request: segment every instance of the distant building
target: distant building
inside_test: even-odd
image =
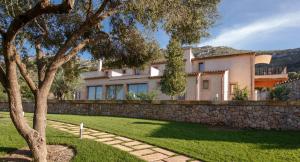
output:
[[[234,87],[238,85],[242,88],[247,87],[250,96],[249,97],[250,100],[256,100],[257,96],[255,88],[262,87],[271,87],[275,85],[275,83],[287,80],[286,68],[281,68],[283,69],[273,67],[269,69],[256,69],[254,65],[263,63],[268,64],[270,63],[272,56],[270,55],[256,55],[255,52],[211,54],[209,51],[204,53],[193,53],[194,49],[192,48],[184,48],[184,52],[185,70],[187,74],[187,82],[185,95],[178,98],[179,99],[190,100],[217,100],[222,101],[231,100]],[[168,100],[172,98],[160,92],[160,81],[165,68],[166,61],[160,61],[152,63],[150,66],[144,69],[130,69],[126,68],[122,69],[102,69],[102,63],[100,60],[98,71],[87,72],[82,74],[85,84],[80,92],[77,93],[76,98],[82,100],[86,100],[125,99],[128,92],[135,93],[144,93],[153,91],[157,91],[158,95],[157,99],[162,100]]]

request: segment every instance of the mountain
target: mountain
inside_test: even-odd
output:
[[[297,48],[293,49],[280,50],[270,51],[257,51],[258,54],[272,54],[272,56],[271,65],[278,66],[282,66],[280,65],[287,66],[288,73],[289,72],[296,72],[300,71],[300,48]]]
[[[255,52],[259,55],[260,54],[271,54],[273,57],[270,65],[257,65],[257,67],[268,66],[287,66],[288,73],[289,72],[299,72],[300,70],[300,48],[281,50],[260,51],[243,50],[235,49],[230,47],[222,46],[216,47],[208,46],[205,46],[201,47],[193,48],[193,52],[196,57],[211,56],[220,55],[224,55],[238,53],[251,52]],[[96,70],[97,68],[97,61],[90,61],[84,60],[85,64],[89,64],[90,69],[92,70]],[[155,62],[159,62],[163,60],[166,60],[163,56],[157,60],[153,61]],[[105,61],[104,63],[103,67],[104,65],[105,67]]]
[[[201,57],[201,55],[208,55],[206,54],[213,55],[223,55],[235,53],[250,52],[255,52],[258,54],[270,54],[272,55],[272,59],[270,65],[267,66],[287,66],[288,73],[289,72],[296,72],[300,71],[300,48],[281,50],[259,51],[243,50],[235,49],[230,47],[220,46],[222,47],[203,46],[205,47],[194,48],[193,51],[194,52],[196,57]],[[262,66],[264,65],[260,65],[260,67]]]

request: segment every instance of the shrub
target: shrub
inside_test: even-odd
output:
[[[242,89],[240,89],[238,85],[234,88],[233,96],[233,100],[238,100],[243,101],[248,100],[249,93],[248,92],[247,87],[246,87]]]
[[[137,97],[135,93],[130,92],[126,95],[126,99],[129,100],[137,100]]]
[[[274,100],[285,101],[289,99],[289,97],[290,90],[287,86],[281,85],[276,87],[271,91],[270,97],[272,97],[270,98]]]
[[[158,94],[154,91],[147,93],[141,93],[137,94],[130,92],[127,94],[126,99],[129,100],[142,100],[151,101],[156,99],[157,95]]]

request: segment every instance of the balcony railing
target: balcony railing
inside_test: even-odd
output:
[[[287,67],[285,66],[267,66],[265,67],[256,67],[255,71],[255,75],[270,75],[285,74],[287,73]]]

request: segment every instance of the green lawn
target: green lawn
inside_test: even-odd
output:
[[[130,162],[142,161],[127,153],[106,145],[96,142],[89,140],[81,140],[74,136],[70,134],[55,130],[56,129],[47,128],[47,137],[48,143],[53,144],[65,144],[71,146],[75,148],[77,153],[73,161],[84,162],[96,161],[123,162],[125,161]],[[13,151],[19,148],[26,146],[26,144],[22,138],[18,134],[12,124],[8,114],[0,112],[0,157],[3,156],[9,152]]]
[[[49,114],[47,119],[62,121],[77,124],[84,122],[88,127],[113,133],[143,141],[181,153],[206,161],[261,161],[265,162],[270,161],[300,161],[300,132],[284,131],[266,131],[214,129],[198,124],[183,123],[177,122],[171,122],[148,120],[125,118],[94,116],[57,115]]]

